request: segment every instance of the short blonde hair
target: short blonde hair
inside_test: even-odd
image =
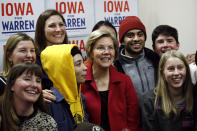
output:
[[[178,116],[178,112],[175,104],[170,96],[167,83],[164,77],[164,74],[163,74],[166,62],[169,58],[174,57],[180,59],[184,64],[186,68],[186,77],[184,82],[182,86],[183,88],[183,96],[185,100],[186,104],[186,110],[187,112],[191,112],[193,107],[193,86],[190,74],[190,70],[189,65],[185,57],[181,52],[173,50],[172,50],[163,54],[160,60],[159,65],[159,73],[158,75],[159,77],[156,90],[155,91],[156,95],[155,104],[155,110],[159,101],[161,100],[161,107],[167,117],[169,117],[170,114],[173,113]]]
[[[103,30],[99,29],[97,30],[92,32],[89,37],[86,44],[86,49],[87,57],[88,57],[90,61],[92,61],[90,57],[90,53],[91,54],[97,40],[103,37],[110,37],[112,39],[115,51],[115,59],[118,55],[118,49],[119,45],[118,41],[113,34],[112,34],[108,31]]]

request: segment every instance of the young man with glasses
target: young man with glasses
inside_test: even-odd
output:
[[[119,59],[116,59],[114,64],[118,71],[126,74],[129,75],[132,81],[135,88],[137,94],[139,99],[142,94],[155,87],[157,78],[157,71],[154,69],[157,69],[159,58],[159,56],[151,50],[147,48],[145,48],[146,35],[146,31],[145,27],[139,18],[135,16],[129,16],[120,22],[119,33],[119,40],[123,48],[120,50],[120,54],[118,58]]]

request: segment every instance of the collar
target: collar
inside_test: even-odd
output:
[[[110,74],[110,83],[115,83],[120,82],[121,77],[119,72],[114,68],[115,67],[111,65],[109,68]],[[87,71],[86,80],[87,81],[91,82],[95,80],[94,79],[92,73],[92,65],[91,63],[88,67]]]
[[[87,70],[87,74],[85,80],[88,81],[94,80],[92,73],[92,64],[89,64]]]
[[[120,74],[114,67],[115,66],[110,66],[110,82],[113,83],[119,83],[122,78]],[[112,78],[112,76],[113,76],[113,77]]]
[[[38,109],[34,107],[34,110],[32,114],[28,116],[19,116],[18,114],[19,121],[20,119],[20,124],[24,123],[23,122],[32,118],[35,116],[36,116],[36,115],[38,111]]]
[[[120,53],[121,58],[122,57],[125,57],[127,59],[135,59],[133,57],[125,55],[125,49],[123,48]],[[144,48],[137,59],[143,58],[145,55]]]
[[[140,54],[138,58],[136,59],[132,58],[134,57],[126,56],[124,52],[125,50],[126,49],[122,49],[119,56],[119,60],[121,64],[126,64],[124,63],[129,64],[130,64],[134,62],[134,61],[138,61],[143,60],[145,56],[145,52],[143,48],[143,50]]]

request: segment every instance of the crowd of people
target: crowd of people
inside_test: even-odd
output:
[[[4,53],[3,62],[3,70],[0,74],[0,129],[4,131],[49,130],[52,131],[84,131],[88,130],[97,131],[188,131],[197,131],[197,64],[197,53],[185,57],[179,50],[180,44],[178,38],[178,33],[177,29],[169,25],[160,25],[155,28],[152,33],[152,50],[145,47],[147,37],[145,25],[137,16],[128,16],[121,21],[118,33],[113,25],[107,21],[100,21],[96,23],[91,32],[86,43],[86,48],[87,60],[84,60],[81,52],[76,44],[68,44],[68,38],[65,24],[65,20],[61,13],[55,10],[46,10],[39,16],[37,21],[34,39],[24,33],[18,33],[11,36],[7,41]]]

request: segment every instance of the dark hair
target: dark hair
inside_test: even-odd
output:
[[[39,52],[36,53],[40,54],[40,53],[44,48],[45,50],[46,44],[46,39],[44,30],[45,26],[45,23],[46,21],[50,16],[57,15],[61,17],[64,23],[65,23],[65,20],[61,13],[55,10],[52,9],[48,10],[47,10],[42,13],[38,18],[36,25],[35,36],[35,42],[37,46]],[[66,33],[63,43],[68,43],[68,38]]]
[[[114,29],[116,37],[117,39],[117,32],[115,27],[108,21],[104,21],[100,20],[102,21],[97,22],[94,26],[92,30],[92,32],[98,29],[102,26],[107,26],[112,28],[113,29]]]
[[[83,55],[82,54],[78,47],[76,46],[74,46],[71,50],[71,54],[73,57],[77,54]]]
[[[16,81],[16,79],[20,76],[25,72],[28,74],[35,75],[40,78],[42,78],[42,71],[40,67],[36,64],[28,63],[20,63],[22,64],[17,64],[12,67],[8,74],[7,80],[7,84],[3,95],[1,98],[1,106],[2,124],[2,129],[8,131],[13,131],[18,130],[19,119],[15,110],[13,103],[13,93],[11,90],[11,89]],[[43,99],[42,92],[38,99],[34,104],[35,109],[39,109],[43,112],[47,112],[46,106],[45,105]]]
[[[175,38],[176,42],[179,43],[178,38],[178,34],[177,29],[168,25],[160,25],[158,26],[153,30],[152,35],[152,39],[153,45],[152,43],[153,50],[155,47],[155,41],[159,35],[171,36]]]

